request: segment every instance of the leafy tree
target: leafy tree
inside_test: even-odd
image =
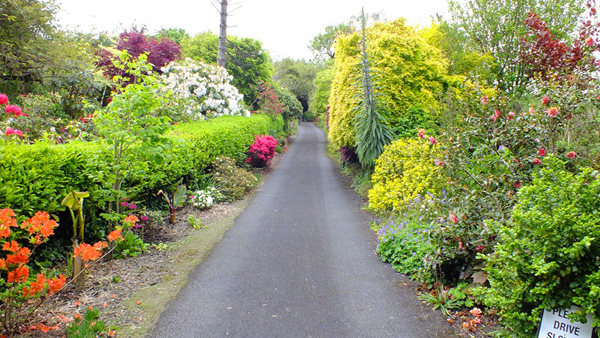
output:
[[[163,28],[155,34],[154,38],[159,41],[167,39],[172,41],[180,45],[185,40],[190,38],[190,36],[184,29],[180,28],[171,28],[165,29]]]
[[[324,61],[328,59],[333,59],[335,56],[335,44],[336,38],[340,36],[349,34],[353,32],[353,27],[346,23],[341,23],[334,26],[329,26],[325,28],[325,32],[319,34],[310,42],[309,47],[315,55],[316,59]]]
[[[313,82],[314,88],[314,92],[309,105],[309,109],[317,115],[321,121],[326,121],[326,116],[325,116],[331,91],[331,85],[335,75],[335,71],[333,62],[328,62],[322,70],[316,74],[316,76]]]
[[[310,100],[314,91],[313,82],[317,73],[322,66],[320,66],[315,63],[302,60],[294,60],[287,58],[274,63],[275,69],[276,79],[279,84],[293,93],[302,105],[304,111],[308,110]]]
[[[250,38],[240,38],[233,36],[229,36],[225,67],[229,73],[234,77],[232,83],[244,96],[244,100],[249,106],[257,99],[259,83],[272,81],[274,71],[271,59],[267,51],[263,50],[261,42]],[[218,55],[218,36],[208,32],[204,32],[182,42],[182,52],[183,56],[202,61],[211,64],[216,64]]]
[[[53,23],[57,8],[55,1],[27,0],[0,1],[0,78],[4,92],[12,96],[18,93],[24,93],[33,89],[33,84],[40,81],[46,64],[50,61],[46,53],[51,47],[52,38],[56,31]]]
[[[525,22],[529,13],[534,12],[552,27],[552,33],[561,38],[566,38],[576,25],[579,17],[583,11],[583,0],[553,0],[549,1],[535,0],[449,0],[450,11],[454,20],[463,33],[467,35],[471,42],[475,44],[481,53],[492,55],[495,59],[492,71],[494,75],[494,83],[500,90],[510,93],[521,93],[524,89],[526,82],[525,69],[524,65],[515,61],[521,51],[520,39],[526,35],[527,29]],[[556,8],[564,9],[560,15],[556,15]]]
[[[181,51],[179,46],[173,41],[169,39],[163,39],[159,41],[155,38],[146,36],[145,32],[145,28],[138,29],[134,27],[130,31],[126,31],[120,34],[117,49],[121,50],[125,50],[134,58],[138,58],[141,54],[148,53],[148,61],[152,66],[153,70],[160,73],[160,68],[172,61],[181,58]]]

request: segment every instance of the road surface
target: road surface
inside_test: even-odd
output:
[[[190,276],[190,280],[160,317],[149,337],[329,337],[454,337],[442,315],[417,301],[413,288],[404,286],[402,277],[375,256],[376,236],[369,228],[370,217],[361,209],[361,201],[347,185],[343,183],[334,163],[326,154],[326,138],[323,132],[312,124],[304,123],[300,128],[296,141],[225,237],[206,260],[198,266]]]

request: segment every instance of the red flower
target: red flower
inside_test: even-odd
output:
[[[429,139],[430,143],[433,145],[437,144],[437,141],[436,140],[432,135]]]
[[[419,128],[418,131],[418,137],[420,138],[424,138],[425,134],[424,136],[425,130],[421,128]]]
[[[593,38],[591,37],[590,37],[586,40],[586,44],[589,48],[590,47],[594,46],[595,42]]]
[[[511,112],[508,113],[508,118],[509,120],[513,120],[515,116],[515,113],[511,111]]]
[[[486,96],[482,96],[481,99],[481,103],[483,104],[487,104],[488,102],[488,98]]]
[[[21,130],[15,129],[8,127],[5,132],[5,134],[6,136],[13,135],[13,134],[18,136],[19,137],[23,137],[23,132]]]
[[[497,117],[496,115],[492,115],[491,117],[490,115],[490,121],[491,119],[494,123],[495,121],[496,123]]]
[[[484,249],[484,247],[480,245],[479,244],[476,248],[476,251],[479,252],[483,251]]]
[[[558,113],[558,108],[556,107],[551,107],[547,112],[549,116],[554,117],[556,117],[557,116],[559,112]]]
[[[542,104],[544,105],[548,105],[550,102],[550,98],[546,96],[545,95],[542,99]]]
[[[3,105],[8,103],[9,102],[8,98],[6,94],[0,94],[0,105]]]
[[[546,150],[544,148],[540,148],[542,149],[539,149],[538,154],[537,152],[538,156],[542,157],[546,156]]]
[[[501,114],[502,113],[498,110],[495,110],[495,114],[496,118],[499,118]]]
[[[542,163],[540,159],[536,158],[533,160],[533,164],[536,165],[538,165]]]
[[[518,189],[519,188],[523,185],[522,184],[520,181],[516,181],[518,182],[515,182],[514,187]]]
[[[573,151],[570,152],[565,155],[570,159],[572,159],[576,157],[577,155],[577,153]]]

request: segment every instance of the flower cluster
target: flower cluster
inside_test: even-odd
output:
[[[214,203],[224,199],[224,197],[216,188],[208,186],[206,189],[197,191],[192,195],[190,197],[190,201],[192,205],[201,209],[207,209],[211,207]]]
[[[239,93],[238,89],[231,84],[233,77],[229,75],[226,69],[202,63],[196,63],[189,59],[181,61],[174,61],[161,69],[163,73],[161,77],[163,84],[161,90],[165,92],[171,92],[176,99],[172,102],[176,109],[183,111],[190,119],[203,119],[231,115],[235,116],[242,115],[249,116],[249,112],[243,108],[243,95]]]
[[[17,118],[22,117],[26,117],[29,115],[22,112],[22,108],[18,106],[12,105],[9,104],[9,100],[7,94],[0,94],[0,106],[5,112],[8,116],[8,123]],[[8,136],[15,135],[18,137],[23,137],[24,135],[22,131],[18,129],[8,127],[5,131],[5,136],[10,137]]]
[[[250,164],[254,167],[258,168],[262,168],[268,166],[275,153],[277,146],[278,141],[271,136],[260,135],[262,136],[255,135],[254,143],[250,145],[248,153],[248,157],[245,162]]]

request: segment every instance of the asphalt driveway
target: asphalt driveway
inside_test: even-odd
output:
[[[452,332],[440,313],[432,311],[416,299],[413,289],[403,285],[404,279],[375,256],[376,236],[369,228],[370,217],[361,208],[361,201],[341,179],[334,163],[326,154],[326,139],[324,133],[312,124],[303,123],[295,142],[230,231],[205,261],[195,268],[187,284],[163,313],[151,333],[150,337],[357,337],[453,337]]]

